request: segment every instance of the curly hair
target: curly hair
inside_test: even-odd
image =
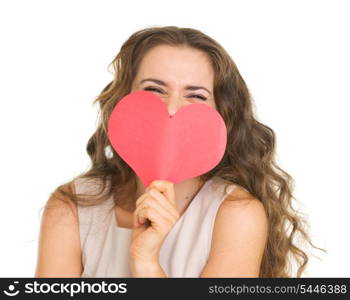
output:
[[[120,51],[108,67],[113,66],[113,80],[109,82],[93,102],[99,104],[99,122],[95,132],[88,141],[86,150],[91,160],[91,165],[88,170],[80,174],[73,179],[57,187],[54,192],[66,196],[78,205],[97,205],[112,196],[115,203],[126,203],[135,197],[137,184],[135,173],[111,147],[107,134],[107,124],[112,111],[120,99],[131,92],[131,86],[141,60],[148,50],[158,45],[189,47],[200,50],[207,54],[214,70],[214,94],[218,110],[225,122],[227,129],[227,145],[223,158],[215,168],[199,177],[203,182],[215,176],[242,187],[263,204],[268,218],[268,236],[261,263],[259,277],[293,277],[290,257],[295,259],[298,266],[296,277],[300,277],[309,262],[309,255],[297,245],[296,240],[298,236],[313,247],[326,252],[326,251],[313,245],[308,233],[308,224],[305,217],[292,207],[294,183],[293,178],[278,166],[275,160],[276,135],[272,129],[258,121],[254,116],[251,96],[246,84],[231,57],[216,41],[200,31],[190,28],[180,28],[176,26],[143,28],[132,34],[121,47]],[[76,194],[70,185],[77,178],[98,179],[102,184],[101,188],[89,202],[86,197],[93,195]],[[110,182],[106,193],[101,193],[106,189],[107,181]]]

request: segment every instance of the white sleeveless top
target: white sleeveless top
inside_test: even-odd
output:
[[[217,177],[208,180],[201,188],[166,237],[161,248],[159,260],[160,265],[168,277],[199,277],[207,262],[211,245],[211,240],[216,214],[222,202],[226,197],[237,185]],[[108,210],[114,206],[113,198],[111,197],[101,204],[88,207],[78,206],[81,250],[84,269],[81,277],[132,277],[129,264],[129,251],[132,229],[120,227],[116,224],[115,209]],[[76,193],[96,193],[96,181],[84,179],[79,178],[74,181]]]

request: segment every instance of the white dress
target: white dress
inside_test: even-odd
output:
[[[160,251],[159,263],[168,277],[199,277],[207,262],[211,245],[212,233],[216,215],[221,203],[236,185],[215,177],[206,182],[195,196],[183,214],[177,221],[166,237]],[[81,250],[84,269],[81,277],[132,277],[129,265],[129,251],[132,229],[119,227],[117,223],[113,207],[113,197],[101,204],[89,207],[78,206]],[[78,178],[74,181],[76,193],[83,193],[96,192],[96,181]]]

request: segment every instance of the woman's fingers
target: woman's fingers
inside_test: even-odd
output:
[[[148,188],[147,194],[151,197],[153,197],[158,203],[161,206],[165,209],[169,211],[176,218],[178,214],[176,205],[172,202],[171,202],[165,197],[166,196],[154,188]],[[142,204],[147,198],[148,197],[140,197],[136,202],[136,208]]]
[[[171,228],[173,227],[177,220],[172,217],[166,217],[164,216],[164,212],[165,211],[161,212],[156,208],[152,206],[142,206],[137,213],[138,217],[141,221],[149,219],[151,223],[153,228],[157,231],[163,233],[168,233]]]
[[[171,222],[175,221],[179,218],[179,214],[176,209],[171,204],[165,205],[160,203],[168,200],[164,199],[157,199],[150,195],[148,195],[141,204],[138,205],[134,212],[137,217],[138,215],[140,210],[144,209],[149,207],[154,209],[164,218],[170,221]],[[139,222],[142,224],[147,220],[143,218],[138,217]]]
[[[174,185],[172,182],[164,180],[154,180],[148,187],[148,188],[152,188],[153,187],[162,193],[164,193],[165,197],[172,203],[176,206],[175,200],[175,196]]]
[[[163,194],[158,190],[154,188],[150,188],[149,192],[148,190],[149,195],[153,197],[159,205],[170,212],[176,219],[178,216],[178,210],[176,204],[177,203],[172,202]]]
[[[145,224],[145,220],[142,220],[142,223],[140,223],[141,220],[139,219],[138,214],[137,215],[141,203],[149,196],[147,193],[143,194],[137,199],[136,204],[136,208],[134,212],[133,213],[133,221],[134,227],[138,227],[139,223],[140,224],[142,225],[144,222]]]
[[[138,224],[144,224],[147,220],[143,213],[142,215],[139,215],[140,210],[149,207],[153,207],[162,217],[167,219],[171,222],[176,221],[179,217],[177,206],[175,200],[174,186],[172,182],[167,181],[163,180],[155,180],[145,189],[145,193],[137,199],[136,204],[136,208],[134,212],[134,226],[138,227]]]

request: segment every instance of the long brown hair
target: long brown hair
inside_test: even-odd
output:
[[[107,122],[113,109],[120,99],[131,92],[131,84],[136,75],[141,60],[148,50],[158,45],[164,44],[178,46],[191,47],[202,51],[208,55],[215,73],[214,86],[214,94],[218,110],[226,123],[227,131],[227,147],[221,162],[212,170],[200,176],[201,181],[205,181],[215,176],[243,187],[253,196],[263,203],[268,219],[269,227],[268,238],[262,259],[259,277],[292,277],[291,271],[290,256],[294,257],[298,266],[297,277],[305,270],[309,259],[307,253],[297,246],[295,240],[297,236],[315,248],[323,250],[313,245],[307,232],[308,223],[304,217],[292,207],[294,180],[290,175],[276,164],[275,157],[276,136],[272,129],[258,121],[253,115],[252,100],[246,84],[231,57],[216,41],[200,31],[190,28],[181,28],[174,26],[145,28],[133,33],[123,45],[111,64],[114,70],[114,77],[101,92],[93,103],[99,103],[100,115],[98,127],[87,143],[87,152],[91,159],[92,164],[90,168],[73,179],[59,186],[53,193],[60,193],[80,205],[97,205],[113,195],[114,203],[126,203],[135,197],[137,184],[135,173],[118,155],[110,145],[107,135]],[[87,200],[86,195],[76,195],[70,184],[78,178],[96,179],[103,184],[92,200]],[[106,194],[101,192],[107,190]]]

